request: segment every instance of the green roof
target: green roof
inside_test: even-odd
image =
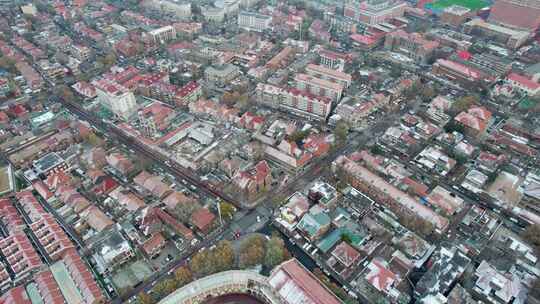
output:
[[[333,247],[341,240],[342,231],[341,227],[333,230],[317,243],[317,247],[323,252],[326,253]]]
[[[321,212],[316,214],[310,213],[305,214],[301,221],[299,222],[298,227],[305,232],[311,237],[315,236],[321,228],[325,226],[330,224],[331,220],[327,214]]]
[[[26,286],[26,291],[30,300],[32,304],[43,304],[44,302],[37,287],[37,284],[33,282]]]

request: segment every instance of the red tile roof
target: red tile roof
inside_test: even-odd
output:
[[[191,221],[194,226],[201,231],[207,231],[210,227],[214,221],[215,217],[216,216],[212,213],[206,208],[200,208],[194,212],[191,216]]]
[[[78,252],[74,249],[67,249],[64,254],[63,260],[68,270],[69,274],[75,283],[79,290],[85,302],[90,303],[97,303],[105,299],[93,276],[84,262],[81,258]]]
[[[342,302],[328,289],[310,272],[303,267],[296,259],[291,259],[276,267],[272,272],[269,279],[269,284],[278,292],[285,303],[334,304],[341,304]]]
[[[165,243],[166,241],[162,234],[158,232],[158,233],[152,235],[149,239],[144,242],[142,246],[142,250],[148,255],[152,255],[156,249],[162,247]]]

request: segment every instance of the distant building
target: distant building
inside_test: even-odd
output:
[[[142,2],[143,6],[159,11],[165,14],[168,14],[183,20],[187,20],[191,18],[192,12],[191,2],[182,0],[183,1],[173,0],[146,0]]]
[[[453,26],[458,27],[465,22],[469,18],[473,15],[470,9],[462,6],[457,5],[453,5],[444,9],[440,17],[442,22]]]
[[[488,37],[503,44],[512,49],[516,49],[520,47],[532,36],[531,32],[516,29],[512,29],[502,26],[490,23],[487,22],[479,18],[470,21],[464,24],[464,32],[468,34],[480,34]],[[515,18],[520,19],[519,16]]]
[[[153,44],[163,44],[176,38],[176,31],[174,27],[170,25],[162,27],[150,31],[148,32],[148,36],[149,36]]]
[[[300,73],[295,76],[296,86],[299,90],[304,90],[312,94],[313,94],[330,98],[334,102],[340,101],[343,91],[343,85],[326,80],[318,78],[305,74]]]
[[[206,81],[213,82],[219,85],[224,85],[228,83],[234,79],[240,74],[240,70],[237,66],[230,64],[226,64],[219,66],[211,66],[207,68],[204,72],[205,77]]]
[[[243,11],[239,13],[238,18],[238,26],[246,30],[251,31],[261,32],[269,28],[272,20],[272,16],[264,15],[256,13]]]
[[[375,25],[386,22],[391,19],[397,17],[402,17],[407,6],[407,3],[397,0],[368,0],[364,1],[354,0],[347,0],[344,6],[344,16],[348,17],[366,25]]]
[[[308,64],[306,68],[306,73],[315,77],[341,84],[345,89],[349,86],[352,80],[352,76],[349,74],[329,68],[325,66],[312,64]]]
[[[386,49],[404,53],[413,59],[417,62],[425,64],[431,59],[435,50],[439,46],[439,42],[425,39],[422,34],[416,33],[408,33],[401,29],[386,35],[384,47],[385,46]]]
[[[535,32],[540,26],[540,0],[497,0],[492,7],[491,10],[488,21],[491,23],[498,24],[502,26],[530,32]]]
[[[482,81],[490,81],[489,79],[485,78],[483,73],[477,69],[454,61],[443,59],[439,59],[433,64],[432,69],[433,73],[437,75],[443,76],[466,86],[472,87],[477,85]]]

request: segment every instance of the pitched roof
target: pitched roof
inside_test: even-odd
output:
[[[191,220],[192,224],[198,228],[198,229],[203,231],[209,228],[209,227],[215,219],[215,215],[212,213],[206,208],[200,208],[194,212],[191,216]]]

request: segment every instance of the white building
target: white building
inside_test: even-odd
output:
[[[190,1],[176,0],[146,0],[143,2],[143,6],[159,11],[163,13],[172,15],[178,18],[183,20],[187,20],[191,18],[192,14],[191,3]]]
[[[201,7],[201,12],[203,16],[206,21],[211,22],[220,23],[224,21],[225,17],[225,11],[221,8],[209,6],[203,6],[205,7]]]
[[[155,44],[163,44],[176,38],[176,31],[174,27],[170,25],[166,26],[149,31],[148,34],[151,38],[152,42]]]
[[[95,86],[98,101],[106,108],[123,119],[126,120],[136,112],[137,106],[134,94],[126,88],[119,84],[109,79],[100,79],[91,83]]]
[[[300,73],[296,75],[295,79],[297,88],[301,90],[304,90],[312,94],[317,95],[328,97],[333,101],[336,102],[340,100],[342,95],[343,90],[343,86],[341,84],[318,78],[305,74]]]
[[[248,31],[252,31],[261,32],[269,28],[272,18],[271,16],[250,12],[242,11],[238,16],[238,26]]]
[[[313,76],[326,80],[341,84],[343,87],[347,88],[350,84],[352,80],[352,76],[349,74],[329,68],[325,66],[312,64],[308,64],[306,68],[306,73]]]

